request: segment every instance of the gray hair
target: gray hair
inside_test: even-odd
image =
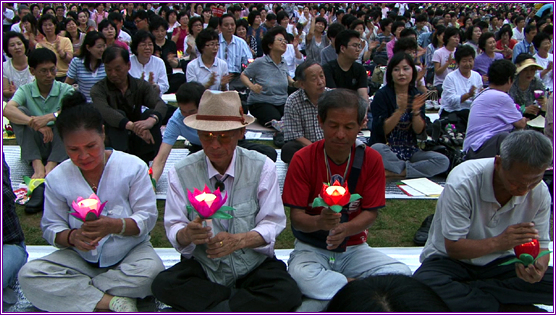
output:
[[[318,104],[318,115],[321,119],[322,123],[326,121],[327,116],[329,109],[337,109],[352,108],[357,109],[357,121],[360,126],[366,117],[369,102],[360,97],[358,93],[352,90],[342,88],[338,88],[330,91],[326,91],[319,97]]]
[[[295,73],[295,79],[299,81],[305,81],[306,79],[305,71],[310,67],[316,64],[320,66],[321,65],[317,62],[308,60],[310,61],[305,61],[299,65],[297,67]]]
[[[521,162],[532,168],[537,169],[545,168],[552,162],[553,156],[553,147],[551,141],[545,136],[542,133],[530,130],[511,132],[502,142],[500,148],[500,156],[502,160],[502,167],[508,171],[514,162]]]

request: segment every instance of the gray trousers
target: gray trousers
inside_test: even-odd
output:
[[[42,310],[52,312],[92,312],[105,293],[116,296],[135,298],[144,298],[151,295],[151,285],[154,278],[165,268],[161,260],[154,250],[150,242],[146,241],[133,248],[121,262],[109,268],[98,268],[82,259],[77,252],[72,249],[64,249],[58,250],[49,255],[29,262],[23,266],[19,273],[19,281],[22,291],[27,299],[36,307]]]
[[[432,177],[435,175],[445,172],[449,166],[449,159],[444,155],[440,153],[432,151],[424,151],[420,150],[414,153],[410,160],[406,161],[400,160],[387,144],[377,143],[370,147],[379,152],[383,159],[384,168],[389,171],[399,174],[405,169],[406,171],[406,178]]]
[[[16,137],[16,140],[21,149],[21,159],[30,162],[34,160],[40,160],[50,162],[50,161],[60,163],[68,158],[62,141],[55,126],[51,127],[53,134],[53,140],[48,143],[44,143],[44,138],[42,133],[33,129],[27,125],[22,125],[11,123]],[[30,117],[31,113],[26,107],[20,106],[17,108]]]

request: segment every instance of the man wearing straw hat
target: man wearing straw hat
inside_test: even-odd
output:
[[[285,228],[286,220],[274,163],[266,156],[237,146],[238,140],[243,138],[245,127],[253,122],[254,118],[246,116],[242,111],[239,95],[236,91],[220,92],[207,90],[203,93],[197,114],[184,118],[185,125],[197,130],[203,150],[189,156],[177,163],[168,173],[169,188],[166,202],[165,225],[168,239],[181,254],[181,261],[157,276],[152,285],[153,294],[161,301],[178,311],[195,312],[236,312],[291,311],[301,304],[301,293],[293,279],[289,276],[284,263],[274,257],[274,246],[277,235]],[[203,225],[203,220],[194,212],[188,213],[184,205],[192,205],[186,196],[196,188],[202,190],[206,185],[212,192],[218,188],[227,194],[226,205],[236,209],[228,212],[232,219],[212,219],[212,227]]]

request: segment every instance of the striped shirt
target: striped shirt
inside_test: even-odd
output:
[[[252,54],[246,42],[237,36],[233,35],[230,44],[227,43],[222,34],[219,35],[220,46],[217,57],[227,62],[228,68],[229,73],[242,73],[242,64],[248,65],[248,59],[253,58]]]
[[[87,70],[84,64],[84,59],[78,58],[73,58],[71,62],[67,73],[67,77],[76,81],[79,91],[85,95],[88,102],[92,102],[90,91],[94,84],[106,77],[105,68],[102,62],[99,67],[94,72]]]

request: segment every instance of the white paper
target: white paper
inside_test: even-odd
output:
[[[531,127],[544,129],[545,125],[545,117],[544,117],[540,115],[534,119],[527,122],[527,125],[531,126]]]
[[[403,183],[418,191],[427,196],[434,196],[442,194],[443,187],[432,181],[426,178],[419,178],[417,179],[410,179],[402,180]]]
[[[260,139],[262,135],[262,133],[260,132],[247,131],[245,135],[246,139],[250,140],[255,139]]]

